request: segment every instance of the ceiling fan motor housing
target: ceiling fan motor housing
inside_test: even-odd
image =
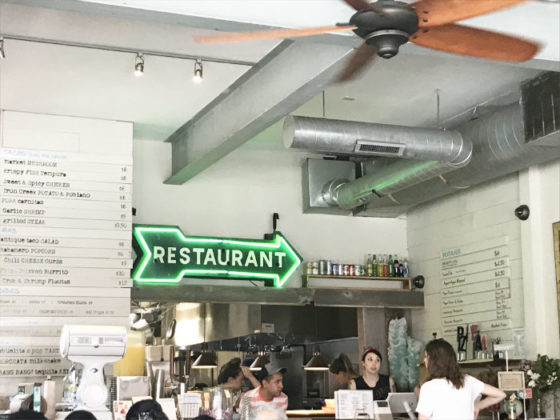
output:
[[[414,9],[413,9],[405,3],[391,0],[380,0],[375,4],[383,10],[384,14],[380,14],[372,10],[362,10],[353,15],[349,23],[358,27],[353,31],[367,42],[366,43],[376,48],[378,55],[384,58],[391,58],[397,54],[400,46],[408,41],[408,38],[418,30],[418,17]]]

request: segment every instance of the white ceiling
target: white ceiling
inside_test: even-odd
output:
[[[191,36],[195,34],[211,33],[214,26],[228,27],[228,22],[238,21],[275,26],[301,26],[329,24],[348,20],[353,11],[340,0],[158,1],[109,1],[84,2],[73,0],[61,0],[54,2],[23,0],[19,4],[0,0],[0,33],[5,35],[6,59],[0,61],[0,107],[4,109],[133,121],[135,139],[164,140],[248,70],[249,66],[204,62],[204,83],[197,85],[192,82],[193,60],[146,56],[145,74],[141,79],[132,75],[135,54],[13,40],[10,35],[24,36],[121,47],[141,51],[151,50],[256,62],[276,45],[277,40],[210,46],[193,43]],[[560,54],[558,44],[560,36],[560,3],[533,2],[507,11],[472,20],[467,23],[524,35],[539,41],[545,46],[537,60],[528,63],[513,65],[432,52],[413,46],[405,46],[397,57],[390,60],[379,59],[358,80],[330,87],[325,94],[325,116],[334,118],[395,124],[428,126],[436,124],[436,88],[441,94],[441,122],[462,113],[475,106],[515,89],[519,82],[532,77],[543,69],[560,69]],[[255,138],[247,147],[281,148],[280,131],[278,124]],[[320,95],[295,113],[318,116],[324,114]],[[224,19],[227,23],[211,20],[201,22],[188,18],[193,15]],[[141,13],[130,13],[130,7],[147,9]],[[150,12],[153,7],[168,13]],[[49,4],[49,8],[32,7]],[[95,3],[111,4],[102,7]]]

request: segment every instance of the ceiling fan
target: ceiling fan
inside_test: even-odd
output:
[[[409,41],[421,46],[447,52],[495,60],[519,62],[530,59],[538,52],[539,44],[515,37],[456,24],[454,22],[496,11],[522,3],[527,0],[420,0],[409,4],[394,0],[379,0],[371,4],[365,0],[343,0],[357,11],[347,23],[311,28],[285,29],[228,33],[217,35],[194,37],[195,41],[201,43],[218,43],[279,38],[287,38],[307,36],[339,31],[351,30],[366,41],[354,53],[338,78],[339,81],[349,80],[358,74],[361,69],[377,55],[387,59],[396,55],[401,45]]]

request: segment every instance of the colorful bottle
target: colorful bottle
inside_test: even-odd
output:
[[[388,275],[389,277],[393,277],[395,276],[394,267],[394,262],[391,254],[389,254],[388,263],[387,262],[388,268]]]
[[[403,277],[409,277],[409,271],[408,262],[406,258],[405,258],[403,262]]]
[[[370,255],[369,253],[368,256],[366,263],[366,270],[367,276],[373,276],[372,257],[371,253]]]
[[[388,255],[384,254],[383,259],[383,277],[387,277],[389,276],[388,267],[388,263],[387,256]]]
[[[383,265],[383,253],[382,255],[381,253],[378,261],[378,265],[377,276],[379,277],[383,277],[384,270]]]
[[[372,263],[372,275],[374,276],[378,276],[378,262],[376,258],[376,257],[375,253],[373,256]]]
[[[395,254],[393,262],[394,270],[394,276],[397,277],[402,277],[402,274],[400,269],[399,266],[398,256]]]

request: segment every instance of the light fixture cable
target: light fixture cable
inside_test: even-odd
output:
[[[313,350],[312,356],[310,360],[304,365],[304,370],[309,371],[325,371],[329,369],[328,363],[322,356],[320,352],[320,348],[318,344],[315,344]],[[313,309],[316,339],[318,336],[318,324],[316,311],[317,309],[314,305]]]
[[[197,59],[194,64],[194,70],[193,81],[196,83],[201,83],[203,79],[203,67],[201,59]]]
[[[137,52],[135,60],[134,74],[139,77],[144,75],[144,58],[142,54],[143,53]]]
[[[217,368],[217,365],[215,355],[212,351],[209,350],[208,345],[206,341],[206,317],[207,313],[206,308],[206,304],[204,304],[203,333],[203,343],[201,346],[201,353],[195,361],[192,366],[193,369],[212,369]]]

